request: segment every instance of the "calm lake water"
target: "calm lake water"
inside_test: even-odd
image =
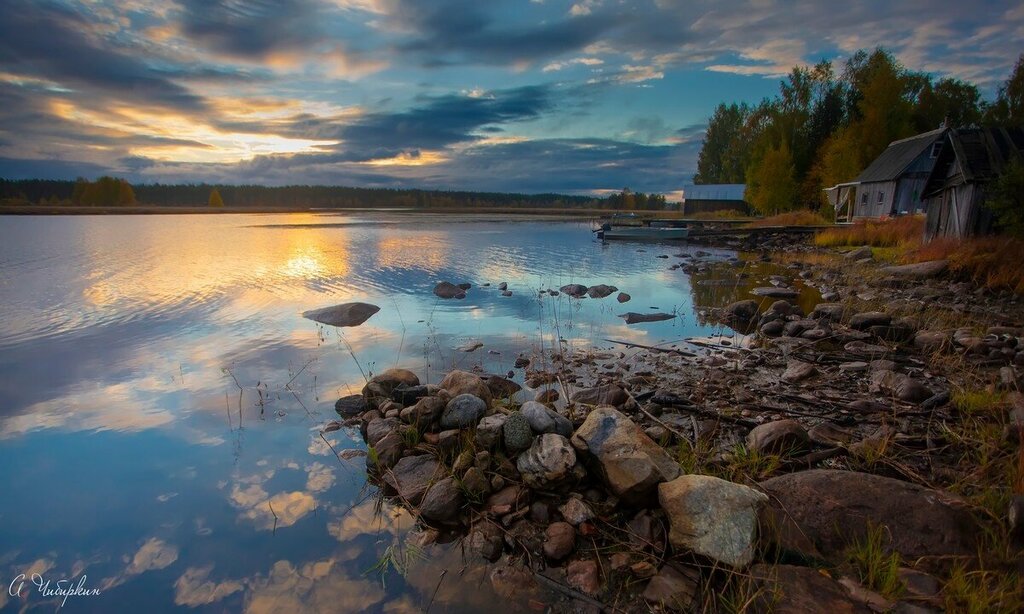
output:
[[[341,216],[324,214],[160,216],[0,217],[0,517],[0,609],[52,611],[62,598],[43,598],[29,579],[35,572],[54,586],[64,579],[101,593],[67,598],[67,612],[252,611],[470,611],[527,607],[495,598],[486,570],[456,544],[428,546],[420,556],[404,547],[413,523],[408,515],[386,505],[378,511],[362,458],[339,459],[318,435],[339,396],[360,391],[366,374],[402,365],[432,383],[454,366],[506,373],[519,353],[550,349],[560,336],[569,348],[611,347],[605,338],[655,344],[715,332],[697,322],[693,306],[736,299],[740,292],[711,283],[694,287],[685,273],[668,269],[689,246],[596,242],[585,222],[368,213]],[[357,300],[378,304],[381,311],[359,328],[327,329],[301,317],[304,310]],[[609,283],[632,295],[632,302],[539,296],[537,291],[569,283]],[[652,308],[679,313],[675,320],[627,326],[615,314]],[[439,301],[430,291],[439,280],[474,283],[465,300]],[[365,449],[359,434],[343,430],[327,435],[336,450]],[[382,573],[374,567],[388,551],[408,555]],[[471,354],[454,348],[477,339],[485,345]],[[7,590],[24,573],[22,599]],[[515,295],[503,298],[495,286],[504,280]],[[709,249],[722,259],[735,254]]]

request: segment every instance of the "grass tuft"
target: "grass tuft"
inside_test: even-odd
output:
[[[832,223],[818,213],[807,210],[800,210],[780,214],[755,220],[748,225],[754,227],[779,226],[827,226]]]
[[[1020,576],[1012,572],[1005,573],[983,570],[969,570],[964,564],[955,566],[943,589],[946,611],[970,614],[1009,614],[1024,611],[1024,585]]]
[[[851,544],[847,551],[847,560],[857,571],[860,581],[869,588],[890,599],[898,599],[906,587],[899,576],[901,562],[899,552],[889,552],[887,546],[889,541],[885,527],[869,524],[868,530],[864,539]]]

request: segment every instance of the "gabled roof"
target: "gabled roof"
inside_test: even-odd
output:
[[[855,182],[864,183],[890,181],[899,177],[916,158],[944,135],[948,129],[943,127],[938,129],[911,137],[893,142],[856,178]]]
[[[1024,127],[1010,128],[982,128],[951,130],[946,137],[946,144],[930,175],[922,192],[924,198],[948,187],[970,182],[984,182],[1000,175],[1008,162],[1014,157],[1024,157]],[[958,162],[958,172],[951,175],[948,171],[949,165]]]
[[[717,200],[744,201],[745,184],[705,184],[703,185],[688,185],[683,187],[683,197],[687,200]]]

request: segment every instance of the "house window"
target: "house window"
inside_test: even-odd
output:
[[[862,206],[867,206],[868,202],[868,194],[865,192],[862,196],[861,203],[862,201]]]
[[[932,144],[930,154],[931,159],[937,158],[942,148],[942,143],[943,142],[939,141]]]
[[[877,203],[879,205],[883,204],[884,200],[884,195],[885,197],[884,191],[880,191],[878,194]]]

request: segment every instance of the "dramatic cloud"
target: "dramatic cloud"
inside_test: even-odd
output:
[[[130,0],[9,0],[0,23],[0,177],[70,178],[111,173],[137,181],[316,183],[377,186],[597,193],[626,186],[643,191],[676,191],[693,172],[705,120],[719,101],[755,101],[774,92],[778,78],[796,65],[831,59],[841,62],[856,50],[884,45],[910,68],[975,81],[988,96],[1009,73],[1024,38],[1024,9],[1017,2],[998,0],[979,7],[948,0],[867,1],[835,4],[806,0],[655,0],[651,2],[479,0]]]

